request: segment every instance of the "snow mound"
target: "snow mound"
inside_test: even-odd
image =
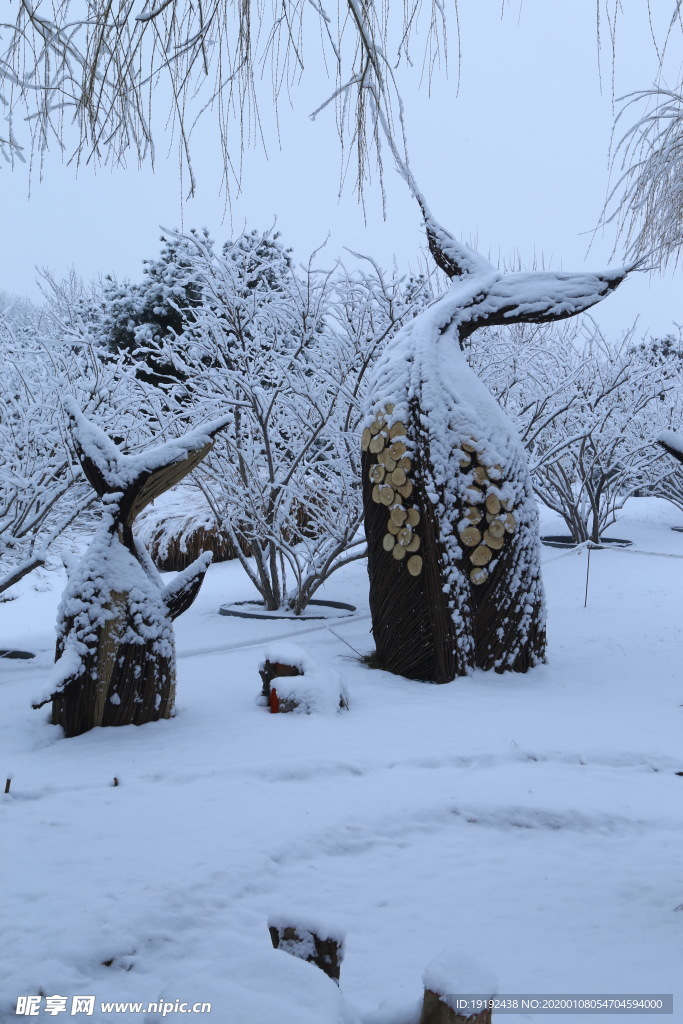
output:
[[[204,970],[168,985],[159,998],[173,1004],[177,999],[190,1004],[211,1002],[211,1016],[228,1024],[329,1024],[360,1024],[360,1020],[335,983],[315,966],[280,950],[268,949],[211,965]],[[145,1024],[159,1024],[162,1020],[162,1014],[148,1014]]]

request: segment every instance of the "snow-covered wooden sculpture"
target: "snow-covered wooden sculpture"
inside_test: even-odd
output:
[[[102,501],[103,520],[94,539],[80,563],[72,572],[59,609],[56,679],[51,680],[50,694],[33,706],[38,707],[52,700],[52,722],[63,726],[66,736],[75,736],[97,726],[141,724],[171,716],[175,693],[175,653],[172,621],[191,605],[199,591],[212,556],[205,552],[166,587],[142,544],[135,541],[132,528],[136,516],[150,502],[185,477],[211,451],[215,434],[230,421],[228,416],[137,455],[125,455],[98,426],[87,420],[73,402],[67,405],[75,447],[85,475]]]
[[[683,435],[670,430],[661,433],[657,440],[659,445],[665,449],[668,453],[680,463],[683,463]]]
[[[524,452],[511,422],[468,366],[461,346],[478,327],[522,322],[543,323],[574,316],[599,302],[626,277],[626,267],[602,273],[501,272],[474,250],[456,240],[436,223],[419,193],[429,247],[436,262],[452,281],[451,288],[401,329],[379,362],[371,384],[362,439],[362,465],[372,621],[379,663],[388,670],[413,679],[447,682],[475,668],[524,671],[543,660],[545,648],[544,600],[541,580],[536,506]]]

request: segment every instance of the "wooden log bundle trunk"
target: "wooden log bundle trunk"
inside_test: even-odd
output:
[[[91,545],[76,569],[72,572],[60,606],[55,676],[48,695],[34,703],[37,708],[52,700],[52,722],[63,727],[66,736],[75,736],[95,727],[143,723],[171,717],[175,696],[175,649],[172,622],[194,602],[211,559],[211,553],[203,554],[166,587],[143,546],[135,543],[132,528],[136,516],[149,503],[189,473],[212,448],[214,434],[226,424],[226,418],[137,456],[125,456],[99,428],[86,420],[75,406],[69,406],[74,443],[86,477],[102,500],[103,522]]]
[[[543,323],[575,315],[599,301],[619,284],[627,272],[623,269],[602,274],[503,274],[477,253],[458,242],[433,220],[422,198],[416,193],[424,214],[429,245],[436,262],[453,281],[451,289],[402,327],[378,362],[369,391],[361,441],[363,489],[373,632],[380,666],[408,678],[445,683],[476,668],[523,672],[544,660],[546,637],[536,502],[525,455],[513,425],[467,364],[462,349],[471,332],[485,325],[523,322]]]

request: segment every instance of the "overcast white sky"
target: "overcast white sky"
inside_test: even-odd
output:
[[[402,79],[413,168],[435,214],[451,230],[501,262],[517,253],[527,262],[540,255],[553,267],[598,269],[620,261],[619,252],[612,258],[613,233],[596,237],[587,251],[608,187],[608,149],[613,118],[610,51],[603,49],[601,92],[598,69],[594,0],[510,0],[501,19],[501,0],[460,0],[462,59],[458,94],[454,59],[449,80],[437,75],[431,94],[418,84],[419,68]],[[370,254],[384,264],[417,265],[423,243],[418,212],[397,175],[388,170],[388,220],[382,221],[378,191],[369,191],[367,224],[349,182],[338,199],[340,161],[332,110],[312,123],[307,116],[330,89],[315,61],[281,117],[281,149],[274,138],[266,158],[261,149],[247,153],[242,191],[227,214],[219,188],[221,175],[219,147],[206,124],[194,152],[200,194],[183,205],[176,158],[158,143],[156,168],[76,172],[49,154],[41,183],[33,172],[30,197],[28,168],[0,168],[2,215],[0,289],[36,297],[35,267],[45,266],[60,275],[72,264],[86,278],[109,272],[139,280],[142,259],[158,252],[159,226],[207,226],[219,242],[247,227],[265,228],[276,220],[283,237],[301,261],[331,233],[326,249],[330,263],[347,248]],[[680,272],[665,276],[637,275],[598,308],[597,320],[611,333],[621,332],[639,315],[641,332],[663,333],[682,320]],[[646,0],[630,0],[621,22],[616,68],[616,95],[651,85],[658,68],[647,21]],[[673,74],[680,72],[681,35],[673,38]],[[670,0],[659,0],[663,14],[669,14]],[[265,126],[273,131],[266,107]]]

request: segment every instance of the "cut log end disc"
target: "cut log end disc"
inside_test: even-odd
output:
[[[468,455],[464,455],[459,461],[459,465],[462,470],[467,469],[471,464],[471,459]]]
[[[483,516],[482,512],[474,506],[470,506],[467,510],[466,516],[472,525],[475,525],[482,521]]]
[[[508,512],[512,511],[514,506],[512,499],[507,498],[502,501],[502,507]]]
[[[388,520],[387,529],[391,535],[396,536],[401,528],[399,525],[395,524],[391,518]]]
[[[388,403],[386,406],[386,413],[390,416],[393,412],[395,407],[393,403]]]
[[[383,539],[383,547],[386,552],[392,551],[395,544],[395,538],[390,533],[386,533]]]
[[[488,578],[488,570],[483,567],[476,567],[470,571],[470,580],[475,585],[482,585]]]
[[[468,453],[476,453],[476,447],[472,444],[468,442],[461,442],[460,446],[462,450]]]
[[[410,526],[415,527],[419,524],[420,520],[420,514],[416,508],[412,508],[408,510],[407,517],[407,521]]]
[[[369,479],[374,483],[380,483],[384,480],[385,474],[385,468],[378,464],[371,466],[369,473]]]
[[[499,519],[493,518],[489,523],[488,531],[492,537],[500,538],[504,536],[505,530],[504,522]]]
[[[385,444],[385,440],[382,435],[378,434],[379,435],[373,436],[369,444],[369,449],[372,453],[377,454],[384,448]]]
[[[501,506],[500,500],[498,498],[495,494],[492,493],[487,496],[486,501],[486,507],[489,513],[496,515],[500,512]]]
[[[394,441],[389,448],[389,453],[393,459],[399,459],[407,452],[407,448],[404,442],[400,441]]]
[[[406,548],[399,544],[397,544],[393,547],[392,554],[395,559],[400,561],[406,557]]]
[[[383,483],[379,488],[380,502],[385,505],[388,506],[394,503],[395,495],[393,488]]]
[[[488,477],[486,470],[483,466],[477,466],[474,471],[474,479],[479,485],[483,485],[487,481]]]
[[[410,480],[406,480],[406,482],[398,487],[397,488],[398,492],[402,497],[407,498],[411,496],[413,489],[413,485]]]
[[[395,422],[389,430],[389,437],[392,439],[399,437],[402,437],[406,435],[406,428],[405,424],[400,421]]]
[[[504,523],[504,527],[506,532],[510,534],[514,533],[517,525],[516,520],[514,515],[510,511],[506,516]]]
[[[488,468],[488,474],[491,479],[497,481],[501,479],[502,475],[502,467],[499,465],[495,465]]]
[[[480,567],[487,565],[492,559],[492,550],[484,544],[480,544],[470,555],[470,560],[474,566]]]
[[[414,555],[408,559],[407,566],[409,573],[413,576],[417,576],[421,573],[423,565],[423,560],[421,556],[417,555]]]
[[[361,442],[361,447],[363,451],[367,451],[372,437],[371,433],[369,428],[365,428],[362,433]]]
[[[405,526],[398,532],[397,539],[399,543],[406,547],[409,545],[413,537],[413,532],[411,528]]]
[[[390,514],[392,522],[399,527],[402,527],[407,517],[407,512],[402,506],[398,505],[392,509]]]
[[[370,427],[370,432],[372,436],[379,434],[380,430],[381,430],[384,422],[378,419],[373,422]]]
[[[474,526],[470,526],[460,530],[460,537],[463,543],[464,544],[469,547],[475,547],[481,542],[482,538],[481,531]]]
[[[404,470],[397,466],[393,471],[391,475],[391,483],[397,486],[404,485],[406,481],[406,474]]]
[[[405,456],[399,460],[397,464],[398,468],[401,468],[404,472],[409,473],[411,469],[412,464],[410,458]]]
[[[376,503],[381,503],[380,492],[379,485],[376,484],[372,490],[372,500]]]
[[[503,547],[504,541],[502,536],[495,536],[491,534],[490,529],[485,531],[484,538],[484,543],[490,548],[494,550],[499,550]]]
[[[414,552],[418,551],[421,545],[420,537],[417,535],[413,535],[412,539],[405,549],[409,552]]]

